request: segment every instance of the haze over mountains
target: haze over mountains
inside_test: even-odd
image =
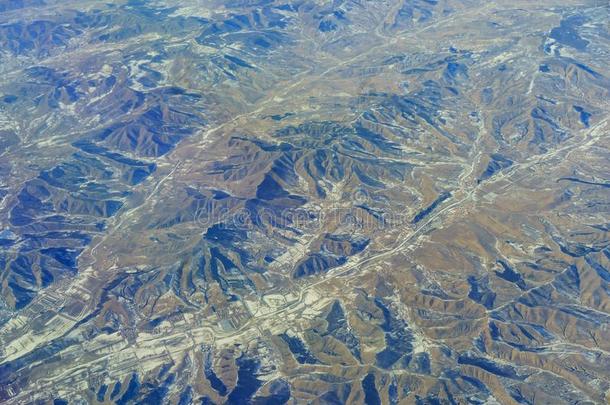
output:
[[[609,211],[610,12],[607,1],[370,0],[366,1],[115,1],[0,0],[0,403],[353,404],[607,404],[610,394],[610,284]]]

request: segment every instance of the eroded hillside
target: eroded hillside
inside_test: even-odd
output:
[[[610,337],[609,160],[610,40],[608,3],[601,1],[484,2],[472,0],[312,1],[92,1],[0,1],[0,401],[4,403],[312,403],[387,404],[410,403],[606,403],[610,394]]]

